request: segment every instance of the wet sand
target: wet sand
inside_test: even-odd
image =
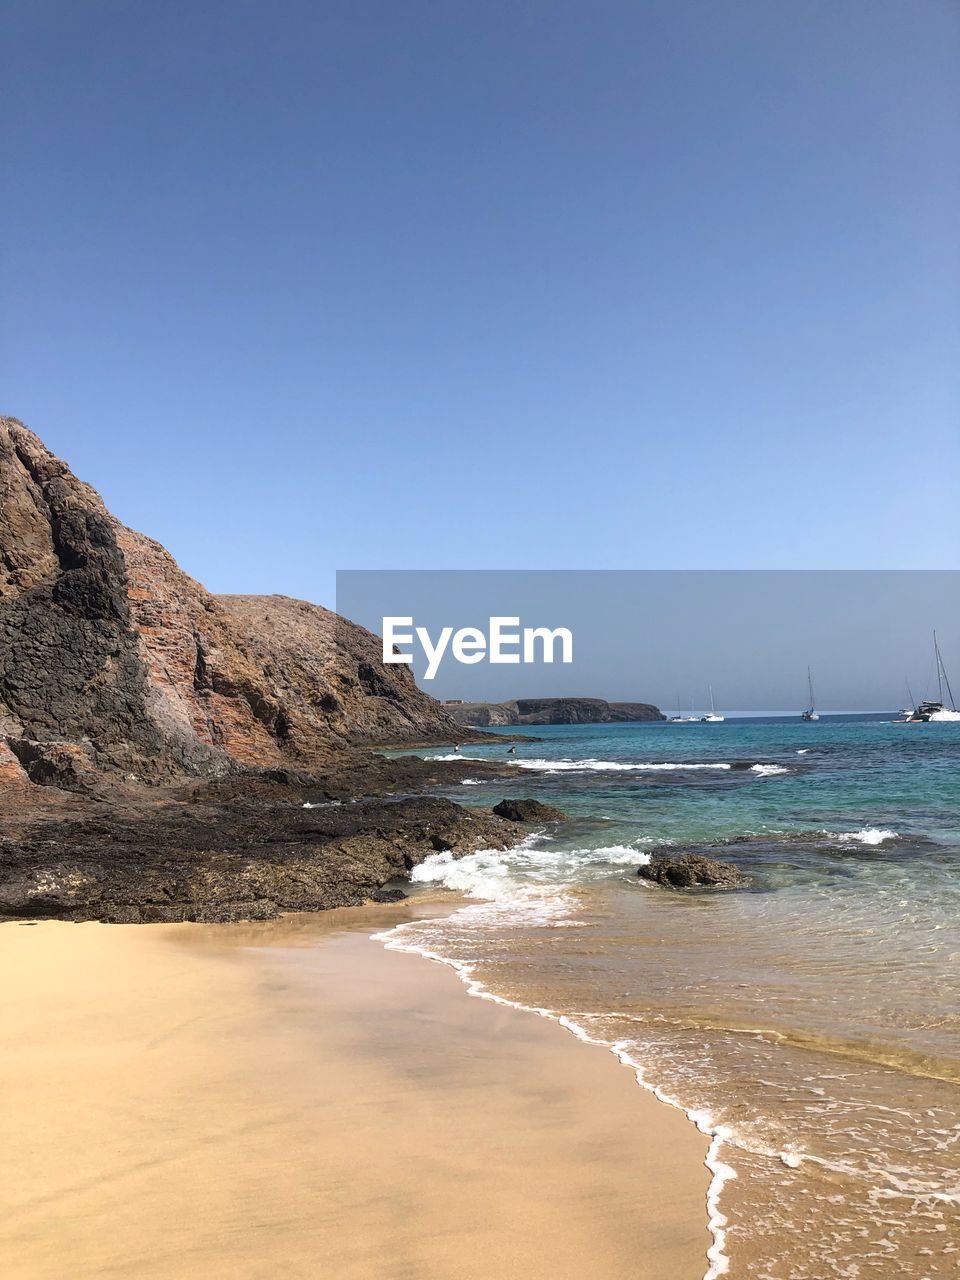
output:
[[[412,917],[407,904],[228,926],[0,925],[3,1142],[0,1157],[0,1251],[6,1273],[20,1280],[77,1280],[81,1277],[382,1280],[623,1279],[699,1280],[706,1267],[706,1141],[681,1114],[655,1101],[607,1051],[579,1043],[554,1023],[468,996],[453,972],[415,956],[386,951],[367,935]]]

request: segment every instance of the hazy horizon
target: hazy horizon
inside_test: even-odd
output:
[[[435,638],[443,626],[486,628],[490,616],[517,616],[523,626],[569,627],[575,638],[571,665],[462,665],[447,654],[433,680],[424,680],[425,656],[415,644],[413,670],[421,687],[435,697],[500,702],[519,697],[579,696],[654,703],[669,716],[677,711],[702,713],[709,708],[708,687],[712,684],[718,712],[789,714],[807,707],[807,666],[812,667],[817,709],[826,714],[892,711],[907,703],[907,679],[917,701],[936,693],[932,632],[937,627],[944,663],[960,692],[960,571],[405,571],[342,571],[338,574],[337,611],[380,635],[384,616],[411,616]]]

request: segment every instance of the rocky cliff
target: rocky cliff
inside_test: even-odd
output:
[[[445,708],[459,724],[466,726],[504,726],[526,724],[534,725],[580,723],[604,723],[614,721],[640,721],[663,720],[664,714],[653,704],[633,702],[610,702],[593,698],[558,697],[554,698],[520,699],[504,703],[467,703],[447,704]]]
[[[161,545],[117,522],[94,490],[80,480],[19,421],[0,418],[0,781],[57,782],[71,787],[106,769],[155,782],[179,773],[222,774],[243,766],[314,768],[327,763],[344,744],[448,739],[458,731],[447,711],[416,687],[407,666],[382,664],[380,639],[321,607],[283,597],[215,597],[184,573]]]

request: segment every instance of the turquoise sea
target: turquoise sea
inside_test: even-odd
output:
[[[413,874],[425,890],[457,890],[450,916],[400,927],[388,940],[451,962],[475,989],[561,1018],[575,1034],[610,1045],[665,1102],[682,1107],[711,1137],[709,1205],[714,1244],[706,1275],[741,1275],[762,1280],[956,1276],[960,1263],[960,724],[903,725],[888,716],[728,720],[724,723],[577,725],[503,731],[520,742],[516,756],[506,756],[507,743],[465,747],[461,756],[508,760],[509,781],[472,779],[449,790],[462,803],[490,804],[508,793],[556,804],[572,817],[505,852],[487,851],[458,861],[437,854]],[[649,885],[635,874],[650,850],[664,845],[732,859],[752,878],[746,890],[676,892]]]

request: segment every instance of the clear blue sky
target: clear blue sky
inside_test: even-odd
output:
[[[276,591],[330,601],[335,568],[555,567],[952,567],[960,563],[960,8],[951,0],[729,0],[334,2],[219,0],[4,0],[2,410],[22,417],[131,523],[165,542],[186,568],[215,590]]]

